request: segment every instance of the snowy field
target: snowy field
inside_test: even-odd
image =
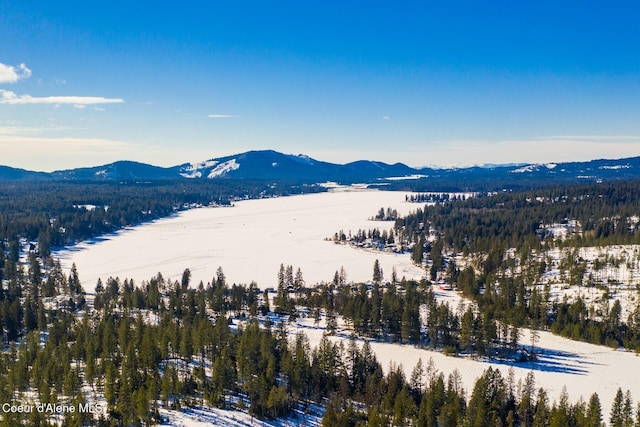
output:
[[[229,283],[249,283],[255,280],[260,288],[275,287],[280,264],[301,268],[306,284],[332,280],[335,272],[344,266],[348,280],[363,281],[371,279],[375,260],[379,260],[386,277],[390,277],[394,265],[399,277],[420,278],[425,274],[412,264],[409,256],[359,250],[324,240],[342,229],[346,232],[377,227],[389,231],[394,222],[369,221],[381,207],[396,209],[401,216],[422,206],[405,202],[405,192],[373,191],[342,191],[267,199],[240,201],[230,208],[200,208],[182,212],[172,217],[124,230],[116,234],[92,240],[54,254],[68,270],[75,261],[84,288],[92,292],[99,277],[104,281],[109,277],[133,278],[138,284],[160,272],[166,277],[179,281],[185,268],[192,271],[192,285],[197,285],[202,280],[205,284],[215,277],[217,267],[222,267]]]
[[[551,403],[558,400],[565,386],[571,402],[575,402],[581,397],[587,403],[592,393],[597,392],[602,405],[603,418],[608,420],[612,402],[619,386],[624,391],[629,390],[635,403],[640,399],[640,382],[635,374],[640,368],[640,356],[634,353],[586,343],[574,341],[554,335],[549,332],[539,332],[539,339],[534,347],[539,359],[535,362],[517,363],[506,361],[481,359],[464,356],[457,357],[447,356],[441,352],[405,345],[370,341],[371,347],[386,373],[390,366],[402,366],[407,379],[411,376],[412,371],[420,358],[425,368],[431,358],[438,373],[442,371],[446,379],[456,368],[461,376],[468,398],[470,398],[476,380],[487,368],[499,369],[506,381],[512,366],[516,385],[520,379],[523,383],[529,371],[534,373],[536,384],[536,392],[541,386],[546,389]],[[306,334],[312,347],[317,346],[324,334],[323,322],[316,328],[312,319],[300,319],[291,334],[301,330]],[[437,292],[437,297],[446,299],[454,308],[458,303],[459,297],[452,297],[453,292]],[[346,348],[348,344],[350,332],[346,331],[340,332],[329,339],[335,341],[343,341]],[[521,345],[530,350],[530,339],[529,330],[524,329]],[[358,345],[362,345],[363,341],[358,339]]]

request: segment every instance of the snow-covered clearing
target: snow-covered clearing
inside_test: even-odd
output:
[[[555,248],[545,253],[544,257],[550,260],[550,269],[543,274],[541,282],[550,285],[550,296],[552,300],[562,301],[565,296],[571,301],[581,295],[588,307],[594,307],[595,312],[605,313],[615,300],[619,301],[622,309],[620,318],[625,321],[635,309],[638,303],[640,279],[640,245],[612,245],[600,247],[583,247],[575,249],[561,249]],[[567,283],[569,274],[560,270],[560,262],[572,252],[576,252],[574,256],[578,262],[584,262],[585,271],[583,278],[583,286],[571,286]]]
[[[385,274],[389,278],[394,265],[399,277],[420,278],[425,273],[412,264],[408,256],[354,249],[325,240],[341,229],[346,232],[372,228],[391,229],[393,222],[368,221],[382,207],[396,209],[401,216],[420,207],[405,201],[405,192],[373,191],[343,191],[237,202],[233,208],[202,208],[185,211],[170,217],[87,242],[54,254],[68,270],[75,261],[83,286],[92,292],[99,277],[105,280],[109,277],[134,278],[137,284],[160,272],[166,277],[179,281],[184,269],[189,268],[192,273],[192,284],[196,285],[202,280],[205,284],[215,276],[217,268],[221,266],[229,283],[249,283],[255,280],[260,288],[275,287],[280,264],[291,265],[302,270],[305,281],[309,284],[332,280],[334,273],[344,265],[349,280],[363,281],[371,278],[375,259],[379,260]]]
[[[482,359],[465,356],[456,357],[448,356],[441,352],[407,345],[370,341],[371,347],[386,373],[390,366],[402,366],[407,379],[420,358],[425,368],[431,358],[438,372],[442,372],[446,377],[456,369],[461,375],[468,399],[471,395],[476,379],[489,367],[499,369],[506,381],[512,366],[516,384],[520,380],[524,381],[529,372],[533,372],[536,380],[536,390],[543,386],[547,391],[551,401],[558,400],[564,386],[572,402],[576,401],[581,397],[587,402],[592,393],[597,392],[601,402],[604,416],[608,419],[611,405],[618,387],[625,391],[629,389],[634,400],[640,399],[640,383],[634,374],[640,366],[640,356],[634,353],[570,340],[554,335],[549,332],[540,332],[534,349],[538,356],[537,362],[517,363],[506,361]],[[291,332],[303,331],[308,337],[312,347],[317,346],[325,331],[322,323],[316,328],[313,323],[313,319],[308,318],[299,320]],[[335,342],[343,341],[346,348],[350,333],[344,330],[329,338]],[[529,350],[531,341],[528,329],[523,331],[521,345]],[[448,292],[448,301],[455,307],[460,299],[450,296],[456,293]],[[357,340],[358,344],[362,346],[363,340]]]

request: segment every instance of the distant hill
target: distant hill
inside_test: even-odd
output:
[[[58,171],[53,172],[49,174],[49,178],[59,180],[149,180],[174,179],[178,177],[175,167],[171,168],[165,168],[137,162],[129,161],[119,161],[107,165]]]
[[[39,172],[34,172],[22,169],[5,166],[0,166],[0,180],[31,180],[46,179],[48,176],[48,174]]]
[[[478,166],[461,168],[413,168],[401,163],[391,164],[367,160],[361,160],[345,164],[336,164],[317,160],[302,154],[285,154],[270,150],[247,152],[190,164],[184,164],[166,168],[132,161],[120,161],[106,165],[58,171],[47,173],[0,166],[0,180],[107,180],[144,181],[181,179],[202,180],[228,179],[285,180],[310,182],[375,183],[390,185],[397,182],[446,183],[458,187],[485,187],[489,184],[500,186],[527,186],[548,183],[595,182],[602,180],[640,178],[640,157],[611,160],[602,159],[585,162],[575,162],[536,164]]]

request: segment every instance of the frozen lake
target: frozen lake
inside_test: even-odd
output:
[[[345,232],[378,227],[388,230],[393,226],[392,222],[368,221],[382,207],[396,209],[401,216],[423,205],[405,202],[405,192],[372,191],[341,191],[266,199],[241,201],[229,208],[202,208],[185,211],[174,216],[138,226],[55,253],[54,257],[59,258],[64,268],[68,270],[75,261],[83,286],[91,293],[99,277],[104,281],[109,277],[132,278],[139,284],[161,271],[165,278],[180,280],[183,270],[189,268],[192,273],[192,286],[211,281],[220,265],[229,283],[249,283],[255,280],[260,288],[275,287],[280,264],[292,265],[295,270],[300,267],[307,285],[332,280],[335,272],[344,266],[348,280],[364,281],[371,279],[375,260],[379,260],[386,278],[390,277],[394,265],[399,277],[420,278],[425,272],[412,264],[409,256],[361,250],[324,240],[343,228]]]

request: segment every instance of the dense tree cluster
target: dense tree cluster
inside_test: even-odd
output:
[[[350,230],[346,234],[342,229],[338,232],[334,233],[333,240],[336,243],[342,243],[349,244],[356,247],[374,248],[379,250],[383,250],[386,248],[392,248],[397,252],[404,252],[406,247],[396,240],[397,235],[394,229],[384,230],[380,231],[379,227],[367,230],[359,229],[353,234]]]
[[[540,231],[541,225],[559,223],[575,219],[581,226],[581,233],[575,233],[569,241],[563,241],[562,245],[583,246],[593,246],[613,244],[629,244],[640,243],[640,227],[636,215],[640,207],[640,181],[630,181],[558,187],[525,191],[510,191],[479,194],[475,197],[456,200],[446,204],[425,206],[408,216],[397,220],[395,228],[404,237],[416,242],[426,227],[436,230],[442,235],[448,248],[457,252],[474,253],[488,253],[493,248],[514,248],[531,250],[541,248],[543,244],[553,244],[550,239],[541,238]]]
[[[392,207],[387,207],[386,212],[383,207],[381,207],[377,214],[372,218],[373,220],[380,221],[394,221],[399,217],[398,214],[397,210],[390,208]]]
[[[446,203],[450,201],[462,200],[466,200],[467,196],[463,194],[462,195],[446,193],[437,193],[432,192],[428,193],[418,193],[407,195],[405,197],[405,201],[413,203],[438,204]]]

